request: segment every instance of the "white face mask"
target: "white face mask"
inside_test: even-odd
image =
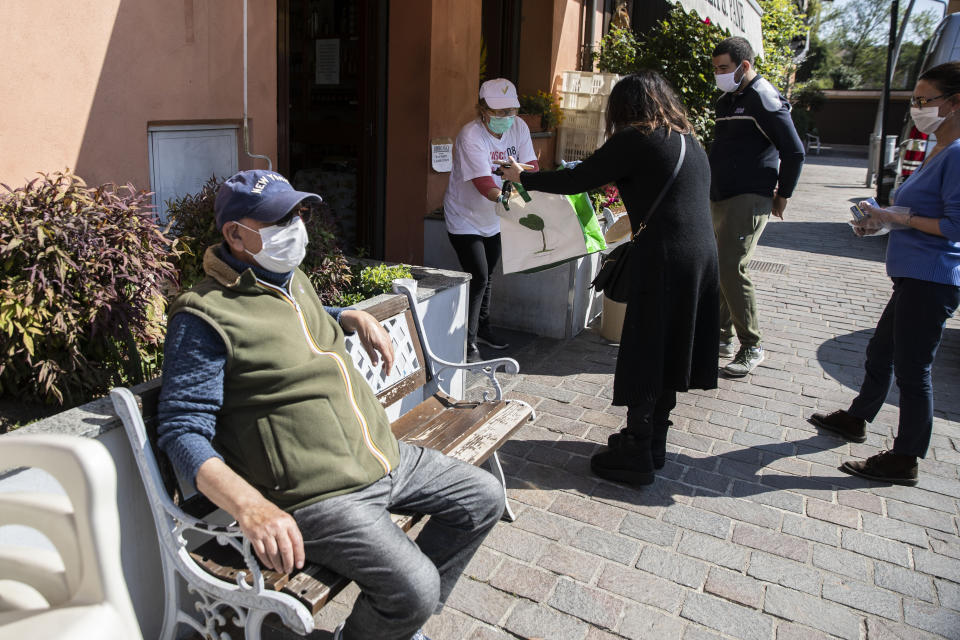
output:
[[[735,80],[736,73],[741,69],[742,62],[734,71],[726,74],[715,74],[715,78],[716,86],[722,91],[726,93],[736,91],[739,87],[743,78],[739,81]]]
[[[256,230],[237,222],[241,226],[252,231],[259,233],[262,243],[262,249],[256,253],[251,252],[244,247],[244,251],[250,254],[258,265],[269,271],[276,273],[286,273],[293,270],[301,263],[305,256],[308,239],[307,231],[301,218],[297,217],[290,223],[284,226],[275,225]]]
[[[910,113],[915,125],[920,132],[927,134],[932,134],[938,129],[946,118],[939,116],[939,106],[920,107],[910,107]]]

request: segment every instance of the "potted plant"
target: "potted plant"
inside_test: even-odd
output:
[[[560,125],[563,120],[563,116],[558,97],[553,94],[539,90],[533,95],[523,95],[519,97],[520,107],[519,113],[532,132],[549,131]]]

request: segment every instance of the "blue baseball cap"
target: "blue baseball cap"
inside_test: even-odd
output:
[[[296,191],[285,177],[276,172],[263,170],[249,170],[237,173],[228,179],[220,186],[215,199],[214,209],[217,228],[219,231],[226,222],[235,221],[245,217],[267,223],[275,222],[283,218],[296,206],[306,201],[323,201],[318,194]]]

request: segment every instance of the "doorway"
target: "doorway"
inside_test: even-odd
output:
[[[278,0],[278,167],[297,189],[318,193],[329,206],[338,226],[344,251],[352,255],[358,252],[380,259],[384,251],[386,103],[387,0]]]

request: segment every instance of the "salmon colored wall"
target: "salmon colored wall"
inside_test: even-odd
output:
[[[130,182],[141,188],[149,188],[147,123],[160,121],[239,120],[242,115],[242,3],[235,0],[74,0],[35,0],[4,3],[4,37],[0,39],[0,59],[5,61],[7,91],[0,93],[0,182],[18,186],[38,171],[50,172],[70,166],[89,183]],[[251,151],[276,158],[276,3],[249,1],[249,109],[251,117]],[[240,168],[252,167],[240,151]]]
[[[391,3],[389,21],[389,44],[385,256],[387,260],[420,263],[423,257],[423,218],[430,211],[441,205],[449,174],[436,174],[430,166],[430,139],[438,137],[455,138],[460,129],[472,116],[479,89],[479,68],[481,0],[405,0]]]
[[[580,52],[585,26],[585,13],[583,5],[589,6],[590,0],[525,0],[522,5],[523,16],[522,20],[518,88],[521,94],[531,94],[539,90],[559,91],[562,80],[561,72],[580,69]],[[598,10],[595,17],[594,44],[599,43],[603,25],[603,2],[598,2]]]

